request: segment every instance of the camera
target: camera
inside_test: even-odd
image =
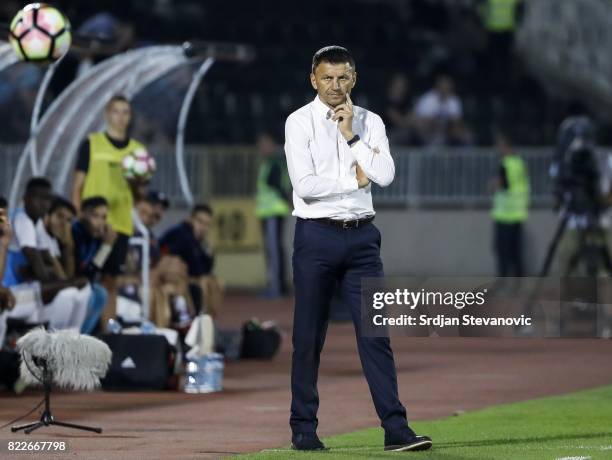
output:
[[[572,215],[585,217],[592,222],[598,219],[603,209],[603,206],[599,189],[600,173],[597,154],[595,150],[595,127],[589,118],[584,116],[576,116],[565,119],[560,126],[558,134],[556,151],[550,169],[550,175],[553,181],[557,209],[562,207],[564,211]]]

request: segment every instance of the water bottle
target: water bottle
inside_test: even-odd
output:
[[[224,358],[222,354],[216,353],[209,354],[209,358],[212,362],[212,386],[214,391],[222,391],[223,376],[224,368]]]
[[[199,393],[199,384],[198,380],[199,374],[199,366],[197,361],[193,360],[188,360],[186,364],[186,371],[184,387],[184,393]]]
[[[198,363],[198,391],[201,393],[209,393],[215,391],[213,385],[212,376],[213,378],[213,362],[209,359],[209,355],[205,355],[200,357]]]
[[[185,297],[179,295],[172,298],[172,303],[175,322],[177,327],[181,328],[189,326],[191,319],[188,308],[187,302]]]
[[[121,333],[122,329],[122,327],[120,323],[116,320],[112,318],[108,320],[106,330],[109,333],[113,334],[117,334]]]
[[[140,329],[142,334],[155,334],[156,332],[156,328],[154,324],[150,321],[145,319],[141,321]]]

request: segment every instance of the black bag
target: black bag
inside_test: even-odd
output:
[[[16,351],[10,350],[0,350],[0,386],[3,385],[12,390],[14,385],[19,378],[20,356]]]
[[[224,355],[225,359],[233,361],[241,359],[243,335],[242,330],[226,330],[216,329],[215,338],[215,351]]]
[[[281,333],[275,328],[261,328],[256,326],[251,320],[243,325],[243,337],[241,354],[241,358],[246,359],[272,359],[280,348],[281,340]]]
[[[166,388],[173,373],[175,351],[164,336],[144,334],[135,335],[127,334],[107,334],[100,337],[111,349],[113,355],[111,365],[107,374],[101,382],[104,390],[162,390]]]

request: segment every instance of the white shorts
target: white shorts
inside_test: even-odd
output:
[[[91,287],[88,283],[83,289],[78,289],[74,287],[66,288],[58,292],[50,304],[43,305],[39,297],[28,291],[22,286],[16,286],[14,291],[12,290],[17,298],[17,302],[13,310],[7,313],[7,317],[19,319],[30,322],[37,323],[48,322],[51,329],[64,329],[73,328],[80,331],[86,316],[88,304],[91,296]],[[30,287],[30,292],[36,288]]]

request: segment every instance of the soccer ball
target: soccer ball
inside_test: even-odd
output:
[[[43,3],[33,3],[26,6],[16,14],[11,23],[10,27],[9,40],[19,59],[26,61],[54,61],[59,59],[69,50],[71,43],[71,26],[64,14],[55,8]]]
[[[156,169],[156,163],[153,157],[144,149],[140,148],[125,156],[122,161],[123,174],[126,179],[131,180],[137,179],[140,180],[147,180],[151,179]]]

